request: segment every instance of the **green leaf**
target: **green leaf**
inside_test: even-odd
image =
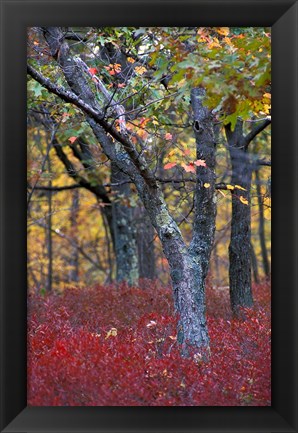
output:
[[[28,85],[28,90],[32,91],[33,92],[35,97],[39,97],[41,96],[43,91],[45,91],[44,87],[36,81],[32,80],[31,80]]]

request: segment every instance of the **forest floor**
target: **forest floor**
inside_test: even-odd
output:
[[[28,297],[28,405],[33,406],[271,406],[271,307],[270,284],[266,282],[254,286],[255,308],[246,311],[247,319],[243,321],[232,319],[229,304],[228,289],[207,288],[207,316],[211,345],[210,362],[181,358],[176,338],[176,323],[171,290],[161,286],[158,282],[142,282],[142,288],[122,286],[99,286],[83,289],[70,288],[59,294],[40,295],[31,293]]]

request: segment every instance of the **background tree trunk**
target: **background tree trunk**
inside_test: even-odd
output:
[[[154,242],[155,232],[149,217],[146,212],[144,208],[139,206],[136,210],[135,214],[135,218],[137,230],[137,241],[138,253],[139,275],[140,279],[155,279],[156,275],[155,257],[154,248]]]
[[[79,201],[79,190],[75,189],[72,194],[72,202],[70,218],[71,222],[71,235],[74,240],[74,244],[77,245],[78,243],[78,239],[77,235],[78,229],[78,223]],[[79,279],[79,252],[77,246],[73,246],[72,249],[71,257],[70,261],[71,269],[69,273],[69,281],[78,283]]]
[[[229,249],[229,276],[231,307],[234,315],[239,316],[241,307],[251,307],[253,303],[251,284],[251,218],[250,195],[252,171],[243,137],[242,130],[243,126],[241,121],[238,121],[233,132],[229,126],[226,127],[227,137],[232,169],[231,183],[245,189],[234,188],[231,192],[232,194],[232,208],[231,235]]]
[[[138,253],[136,235],[136,228],[134,220],[133,209],[129,203],[129,199],[131,192],[128,176],[120,170],[116,164],[112,162],[111,165],[111,184],[117,183],[121,185],[111,187],[114,194],[114,199],[112,203],[113,223],[114,227],[115,241],[116,269],[116,278],[118,282],[125,281],[131,285],[136,284],[139,278]],[[129,183],[122,183],[127,181]]]
[[[252,242],[251,244],[251,256],[252,270],[255,283],[259,283],[259,276],[258,267],[258,263],[255,251]]]
[[[52,231],[52,193],[49,189],[46,194],[48,203],[48,214],[46,220],[47,227],[46,228],[46,240],[48,260],[47,278],[46,283],[46,289],[48,292],[52,291],[53,271],[53,254]],[[51,163],[49,155],[47,157],[48,172],[51,173]],[[52,187],[52,182],[50,179],[47,186],[50,188]]]
[[[261,248],[262,259],[264,272],[266,277],[269,278],[270,276],[270,268],[266,244],[265,233],[265,222],[263,204],[262,199],[261,186],[261,182],[258,170],[255,170],[256,185],[259,213],[259,236]]]

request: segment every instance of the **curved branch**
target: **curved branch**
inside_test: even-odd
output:
[[[271,117],[267,117],[262,123],[260,123],[253,128],[244,138],[245,148],[247,148],[250,142],[271,123]]]

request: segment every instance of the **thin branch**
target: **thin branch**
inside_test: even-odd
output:
[[[74,185],[64,186],[60,186],[62,187],[56,186],[49,187],[47,186],[35,186],[34,190],[40,190],[56,192],[62,191],[75,189],[78,188],[83,188],[83,185],[77,184],[72,184]],[[34,187],[29,184],[27,185],[28,189],[32,190],[33,188]]]
[[[271,166],[271,161],[267,160],[258,160],[257,163],[258,166]]]
[[[78,250],[80,254],[98,269],[103,270],[102,266],[98,263],[93,260],[84,250],[82,247],[77,244],[77,242],[67,235],[63,233],[58,229],[55,229],[51,228],[50,231],[54,233],[63,239],[67,240],[70,244]],[[43,228],[47,228],[48,230],[48,225],[39,222],[37,225]]]
[[[36,180],[31,190],[28,195],[27,202],[27,210],[29,207],[29,205],[33,194],[41,175],[44,171],[46,162],[48,159],[50,151],[54,141],[56,132],[59,126],[59,124],[57,124],[55,128],[52,129],[51,137],[49,142],[48,143],[45,156],[43,160],[41,168],[39,172],[39,175]]]

